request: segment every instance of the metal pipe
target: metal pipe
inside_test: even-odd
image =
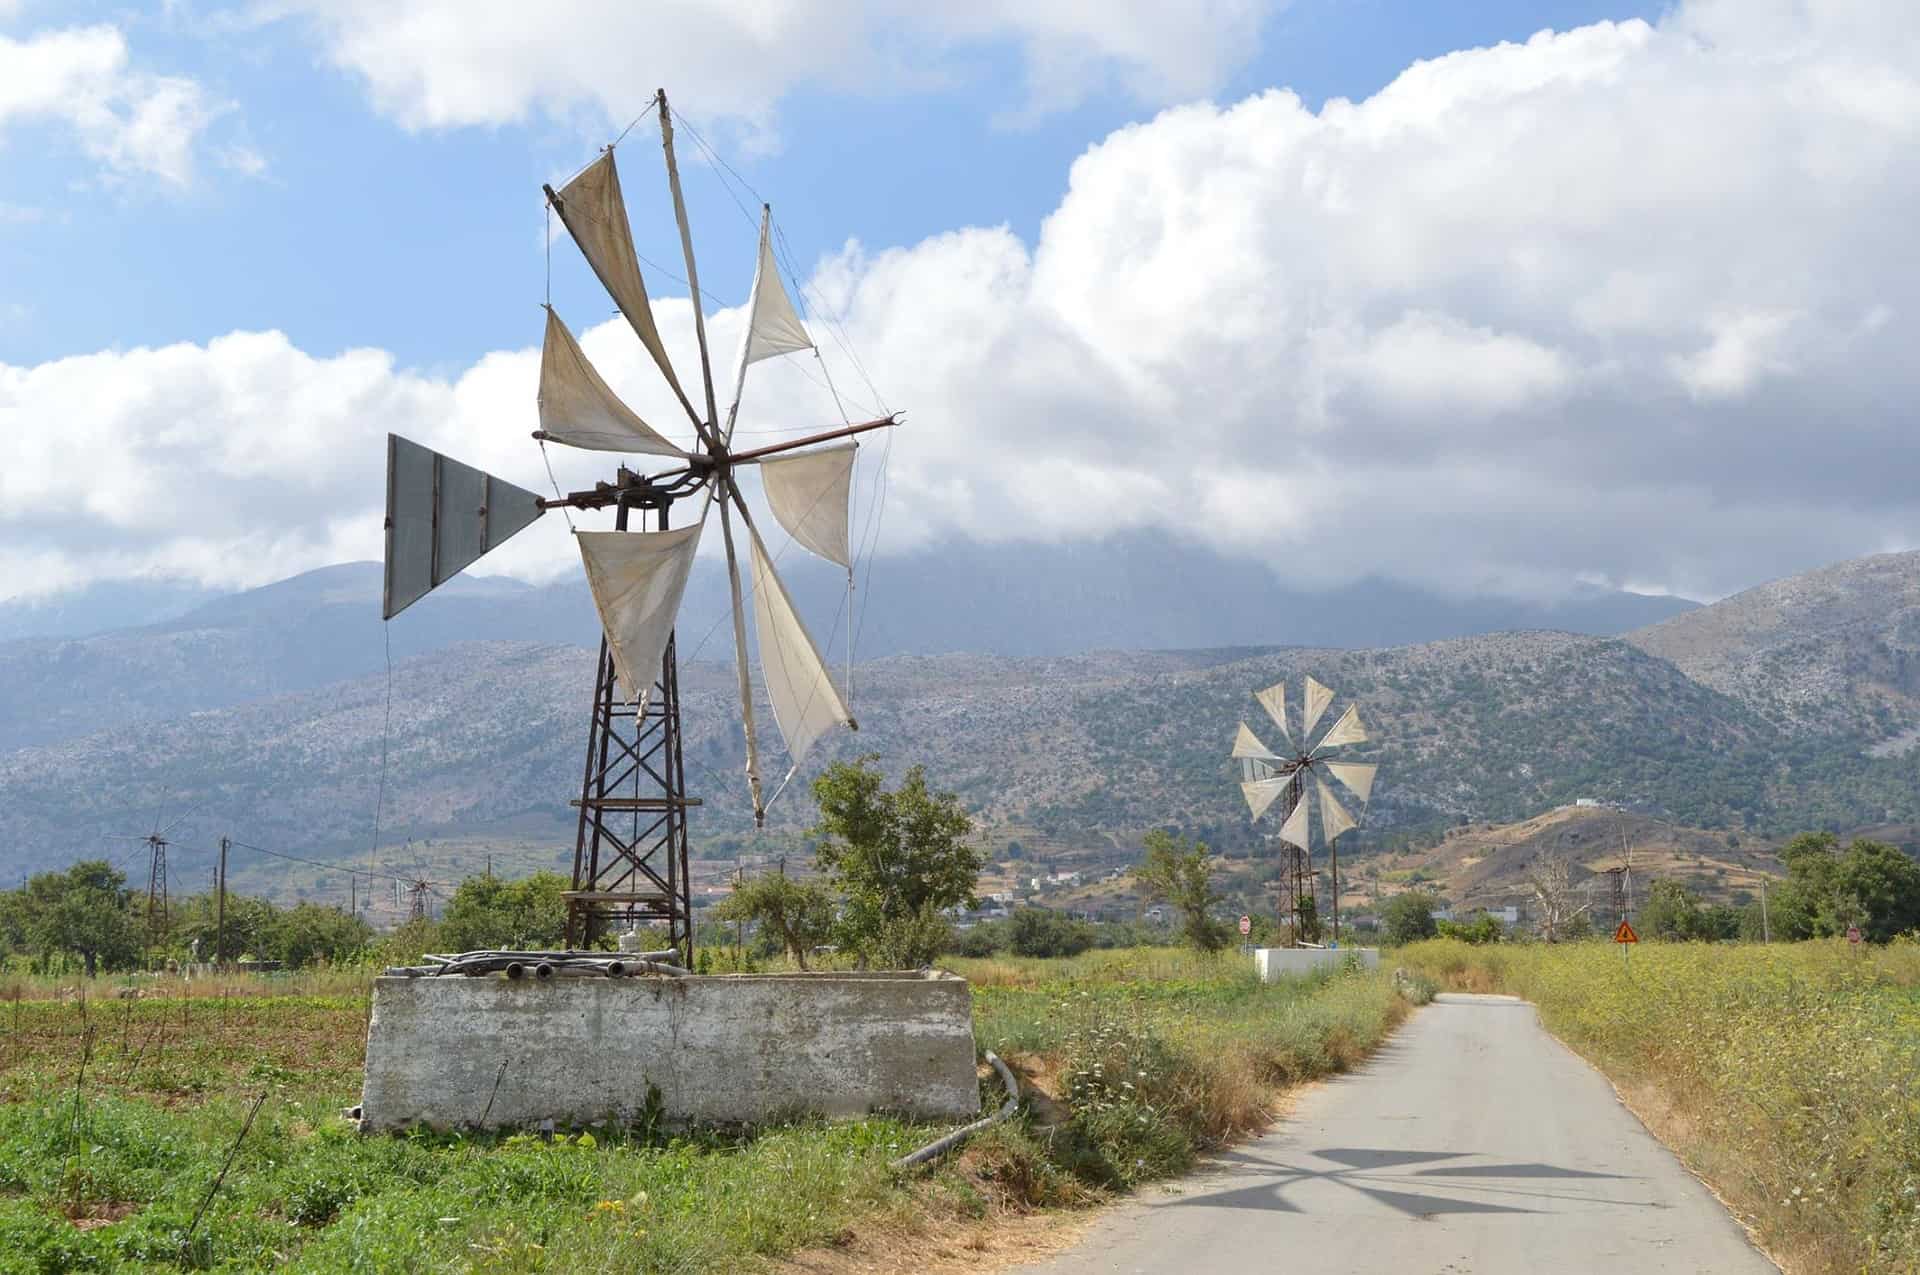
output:
[[[897,1170],[925,1163],[960,1145],[975,1134],[1012,1116],[1019,1106],[1020,1095],[1017,1080],[1003,1061],[991,1050],[984,1054],[988,1062],[998,1071],[1008,1095],[1007,1100],[997,1112],[952,1132],[907,1155],[892,1161],[889,1168]]]
[[[729,463],[737,465],[753,462],[763,457],[790,451],[813,444],[850,436],[898,424],[898,415],[887,416],[814,434],[809,436],[735,453],[729,459]]]

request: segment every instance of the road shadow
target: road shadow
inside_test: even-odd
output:
[[[1303,1163],[1247,1151],[1229,1152],[1213,1158],[1221,1176],[1232,1177],[1234,1185],[1186,1194],[1168,1203],[1167,1207],[1216,1207],[1294,1213],[1306,1212],[1288,1193],[1306,1184],[1332,1183],[1413,1218],[1427,1218],[1451,1214],[1538,1213],[1545,1203],[1556,1200],[1656,1207],[1647,1201],[1611,1199],[1550,1190],[1552,1183],[1622,1179],[1626,1176],[1534,1162],[1482,1164],[1466,1163],[1477,1153],[1341,1147],[1297,1153]],[[1446,1195],[1428,1193],[1422,1185],[1446,1190]]]

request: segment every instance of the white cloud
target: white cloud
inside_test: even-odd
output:
[[[1192,0],[1176,7],[1149,0],[927,4],[901,0],[854,0],[830,5],[794,0],[668,0],[640,5],[624,0],[553,0],[534,11],[515,0],[260,0],[254,11],[265,18],[296,16],[314,23],[333,63],[364,78],[377,106],[414,128],[517,122],[537,112],[563,116],[580,110],[617,126],[640,111],[656,85],[665,85],[701,116],[727,117],[752,129],[770,129],[774,106],[783,94],[802,83],[863,92],[943,84],[956,57],[1004,42],[1020,50],[1029,87],[1025,110],[1058,109],[1110,84],[1154,104],[1207,92],[1252,55],[1263,20],[1283,0]]]
[[[180,187],[191,182],[198,141],[210,123],[226,109],[191,78],[149,73],[133,68],[125,36],[115,27],[101,25],[42,31],[18,40],[0,34],[0,136],[22,124],[56,123],[70,130],[86,153],[115,176],[150,175]]]
[[[1586,578],[1707,597],[1786,571],[1907,541],[1920,511],[1915,342],[1920,283],[1909,224],[1920,175],[1920,11],[1861,4],[1690,6],[1660,24],[1607,24],[1417,65],[1371,100],[1310,112],[1286,92],[1171,110],[1096,144],[1074,165],[1067,193],[1032,245],[1004,228],[966,228],[885,252],[851,247],[815,272],[889,404],[910,411],[893,451],[885,528],[895,548],[942,536],[1063,539],[1150,526],[1247,553],[1302,581],[1378,573],[1446,588],[1549,591]],[[237,334],[206,345],[112,353],[0,371],[0,436],[25,439],[0,475],[0,528],[16,556],[58,554],[85,579],[141,562],[233,584],[378,551],[381,436],[389,427],[530,486],[545,487],[532,429],[535,352],[496,352],[451,381],[403,371],[376,350],[317,360],[275,334]],[[833,418],[808,360],[756,367],[744,429],[790,428]],[[587,351],[649,420],[678,419],[620,323],[584,332]],[[562,526],[553,519],[488,560],[490,568],[538,575],[574,569]],[[684,374],[695,368],[686,301],[665,299],[659,313]],[[590,480],[608,461],[553,449],[563,483]],[[873,397],[831,339],[822,341],[842,392]],[[714,349],[733,349],[731,312],[712,318]],[[75,482],[75,455],[99,471]],[[585,271],[567,249],[555,269]]]

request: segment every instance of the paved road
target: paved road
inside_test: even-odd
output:
[[[1361,1070],[1309,1091],[1275,1131],[1236,1150],[1171,1191],[1152,1193],[1111,1210],[1073,1250],[1043,1265],[1020,1268],[1031,1275],[1157,1272],[1357,1272],[1387,1275],[1576,1275],[1778,1275],[1716,1199],[1619,1104],[1607,1082],[1540,1029],[1531,1006],[1506,997],[1446,995],[1419,1013]]]

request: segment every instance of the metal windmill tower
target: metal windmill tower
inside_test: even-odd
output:
[[[614,511],[614,530],[575,532],[603,631],[590,712],[568,915],[567,944],[585,944],[614,922],[663,926],[689,968],[694,960],[686,814],[701,802],[686,792],[674,625],[699,541],[717,507],[729,582],[747,786],[757,825],[767,807],[749,670],[746,606],[735,520],[744,534],[761,675],[790,762],[782,787],[823,734],[855,721],[775,567],[735,479],[746,466],[757,466],[772,515],[798,544],[852,571],[848,515],[856,435],[898,423],[896,415],[844,426],[767,447],[736,451],[732,437],[750,364],[814,346],[781,281],[770,239],[770,209],[762,208],[757,265],[725,414],[717,398],[692,241],[675,156],[671,113],[663,90],[655,96],[668,187],[686,268],[700,362],[699,400],[689,397],[667,355],[640,271],[612,146],[560,188],[545,187],[547,200],[689,418],[693,439],[685,447],[643,420],[611,391],[551,305],[547,306],[535,439],[578,448],[649,456],[659,468],[644,473],[619,464],[612,480],[547,499],[390,434],[388,447],[386,571],[383,617],[388,619],[553,508]]]
[[[1350,704],[1316,742],[1313,734],[1336,697],[1334,692],[1310,676],[1304,679],[1298,740],[1289,727],[1284,681],[1254,693],[1285,741],[1285,752],[1271,751],[1243,721],[1239,723],[1231,755],[1240,765],[1243,794],[1255,821],[1283,798],[1281,894],[1281,916],[1290,921],[1296,941],[1304,937],[1313,893],[1310,847],[1309,781],[1313,786],[1320,812],[1321,837],[1329,853],[1332,885],[1332,937],[1339,939],[1337,838],[1357,825],[1358,819],[1336,793],[1336,784],[1351,793],[1363,815],[1379,767],[1372,763],[1332,760],[1330,752],[1367,741],[1355,704]]]
[[[116,834],[115,839],[144,843],[147,850],[148,870],[145,910],[146,946],[149,951],[164,944],[170,930],[169,878],[168,849],[173,844],[168,838],[175,829],[200,808],[194,807],[163,826],[157,814],[151,829],[147,834]]]

